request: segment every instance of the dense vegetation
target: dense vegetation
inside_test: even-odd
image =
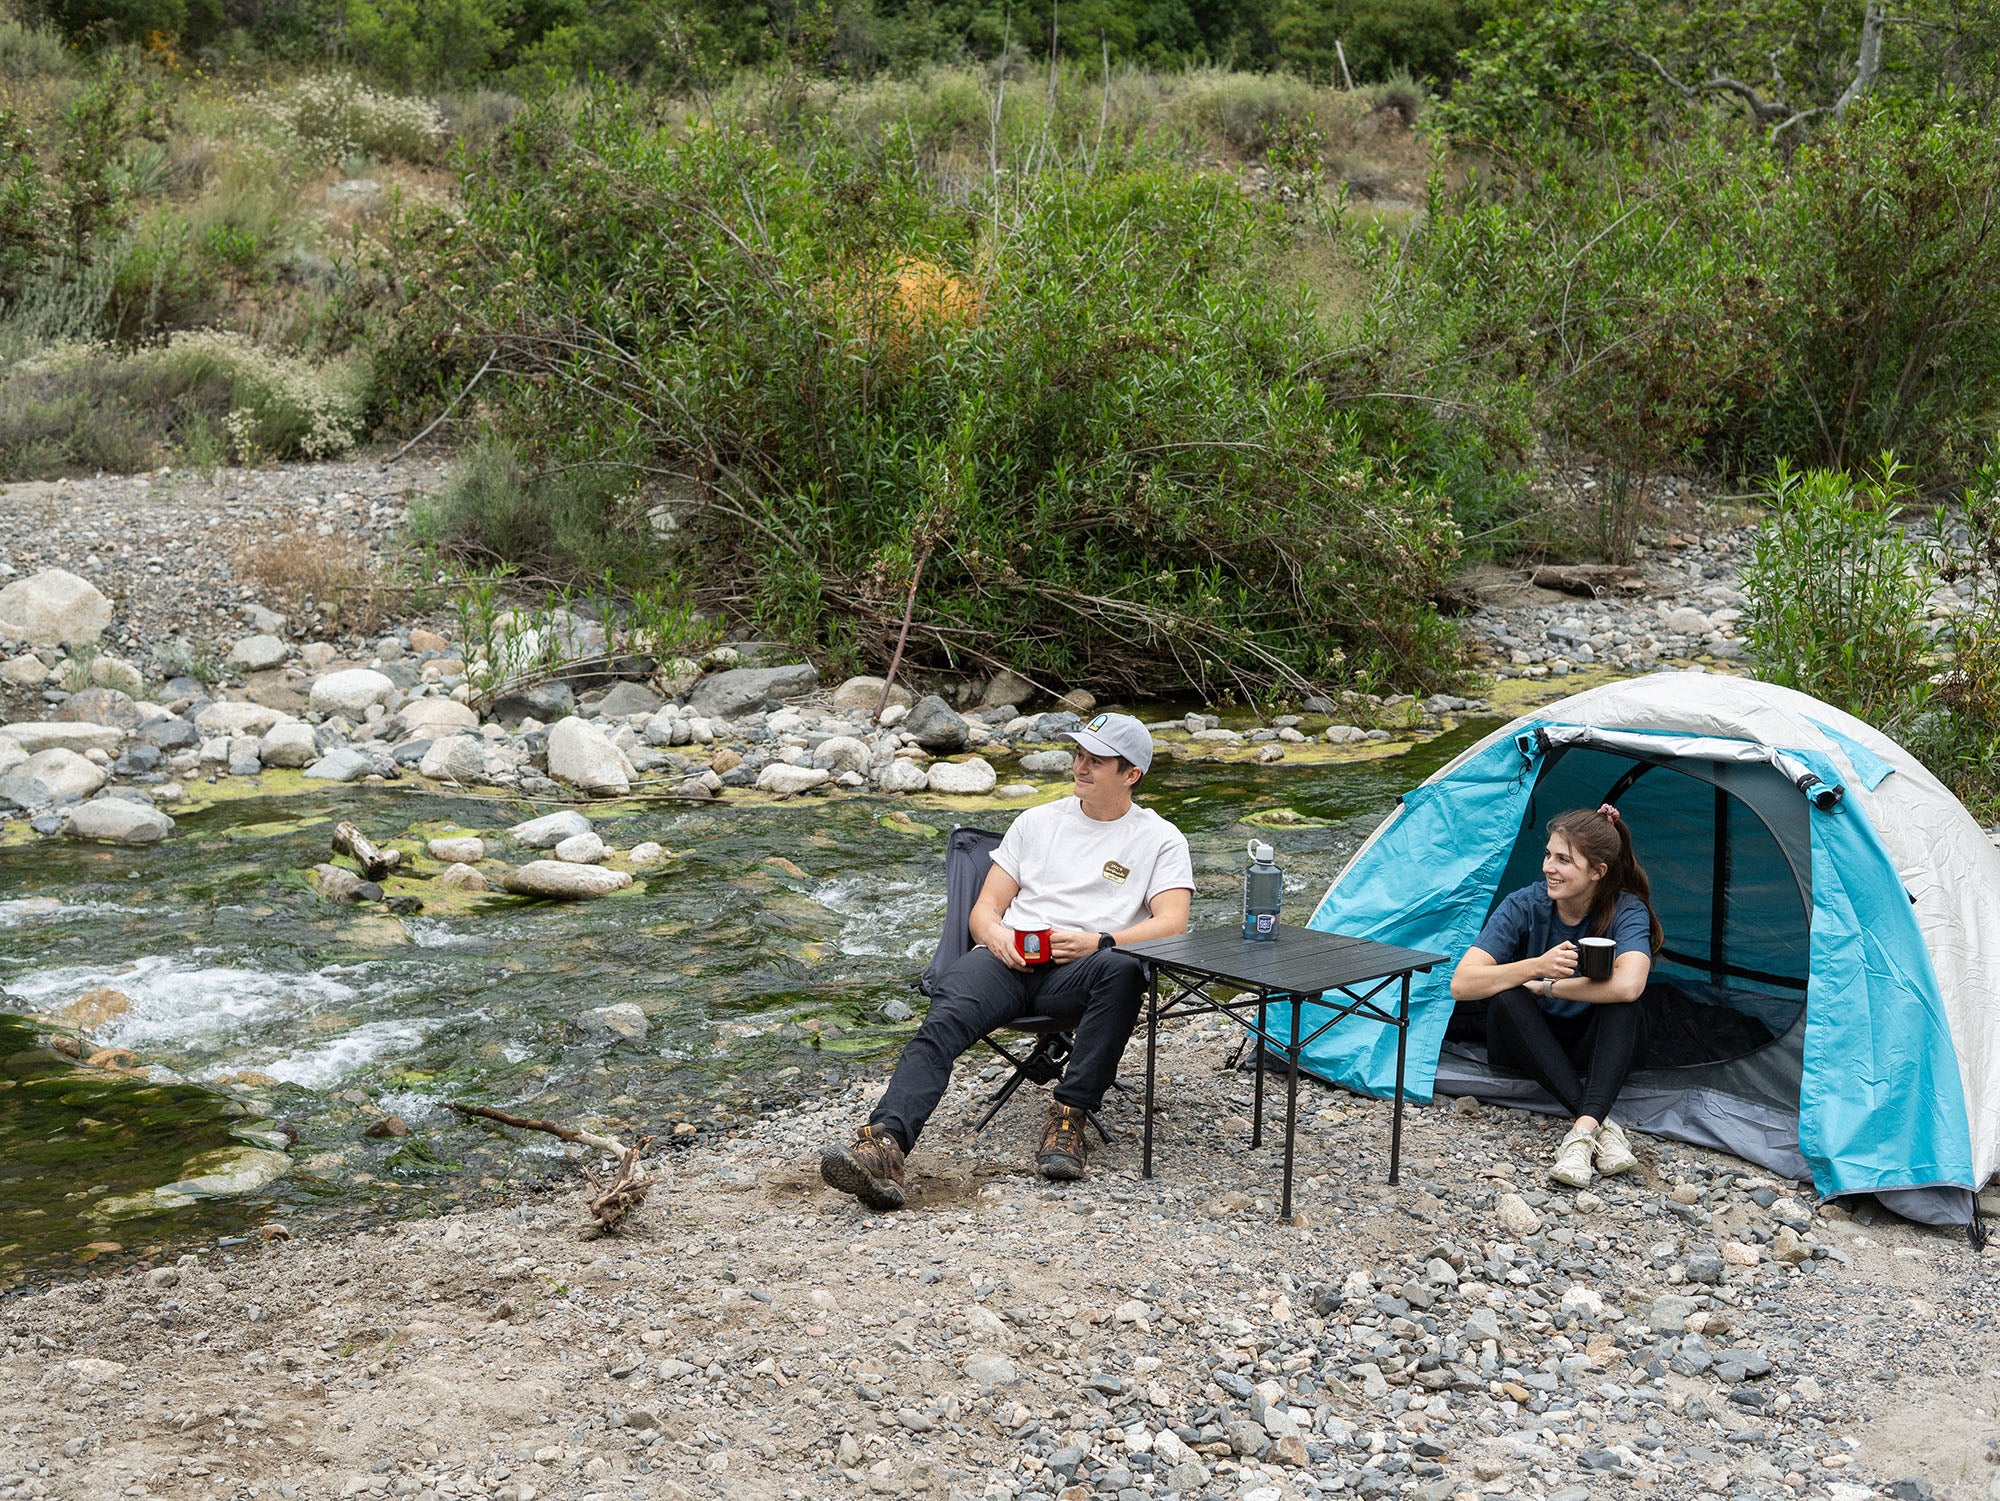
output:
[[[1919,0],[1891,15],[1871,4],[1483,0],[1115,0],[586,3],[45,0],[0,28],[0,462],[10,474],[236,455],[331,452],[369,432],[478,439],[427,533],[443,552],[550,580],[644,584],[854,664],[883,662],[907,618],[912,652],[931,665],[1008,663],[1054,685],[1297,695],[1307,683],[1426,689],[1453,681],[1459,658],[1433,602],[1467,553],[1630,557],[1663,472],[1692,470],[1752,488],[1780,471],[1766,589],[1783,590],[1782,548],[1808,549],[1799,495],[1839,496],[1832,513],[1984,504],[2000,422],[2000,0]],[[1988,735],[1966,682],[1936,668],[1984,649],[1958,628],[1890,652],[1907,693],[1852,705],[1945,741]],[[1759,639],[1765,667],[1839,697],[1886,683],[1782,646],[1775,614]],[[1925,567],[1956,571],[1941,525]],[[1590,466],[1591,487],[1541,483]]]

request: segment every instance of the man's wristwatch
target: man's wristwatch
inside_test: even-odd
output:
[[[1100,932],[1097,948],[1100,951],[1116,947],[1116,938],[1111,932]]]

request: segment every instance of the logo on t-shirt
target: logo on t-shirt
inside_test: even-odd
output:
[[[1102,875],[1106,880],[1115,884],[1123,884],[1128,878],[1131,872],[1127,867],[1114,860],[1107,860],[1102,869]]]

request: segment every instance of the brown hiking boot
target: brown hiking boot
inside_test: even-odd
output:
[[[1087,1116],[1081,1108],[1052,1103],[1041,1136],[1036,1159],[1037,1170],[1041,1176],[1053,1180],[1076,1180],[1084,1177],[1087,1152],[1086,1128]]]
[[[872,1210],[887,1211],[905,1206],[905,1153],[896,1140],[886,1132],[871,1125],[859,1128],[852,1146],[824,1148],[821,1159],[821,1176],[829,1186],[853,1195]]]

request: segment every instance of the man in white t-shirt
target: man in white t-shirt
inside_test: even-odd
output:
[[[1005,833],[968,924],[975,945],[940,978],[925,1023],[903,1051],[888,1088],[853,1143],[822,1152],[822,1177],[878,1211],[904,1204],[904,1160],[948,1085],[954,1060],[986,1034],[1024,1015],[1043,1014],[1075,1021],[1075,1044],[1041,1134],[1037,1170],[1052,1180],[1084,1176],[1087,1119],[1109,1088],[1140,1011],[1145,983],[1143,965],[1122,946],[1186,931],[1194,883],[1188,841],[1169,821],[1133,802],[1132,793],[1150,766],[1153,740],[1143,724],[1129,715],[1100,714],[1068,737],[1076,742],[1072,797],[1025,811]],[[1022,954],[1046,930],[1049,962],[1031,963]]]

